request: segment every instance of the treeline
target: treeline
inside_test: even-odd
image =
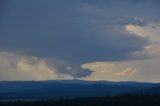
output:
[[[119,95],[115,96],[97,97],[90,97],[82,98],[66,99],[50,100],[32,101],[2,101],[0,102],[0,106],[160,106],[160,95],[141,94],[129,94],[127,95]]]

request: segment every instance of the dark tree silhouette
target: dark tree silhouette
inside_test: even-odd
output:
[[[49,100],[31,101],[2,101],[0,102],[0,106],[160,106],[160,95],[142,94],[129,94],[127,95],[119,95],[115,96],[97,97],[91,97],[81,98],[67,99]]]

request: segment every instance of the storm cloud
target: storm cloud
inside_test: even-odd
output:
[[[143,0],[137,1],[129,0],[125,0],[122,2],[115,0],[103,0],[99,1],[95,0],[70,0],[66,1],[52,0],[10,0],[3,3],[4,5],[1,14],[3,18],[0,18],[0,52],[23,52],[30,56],[34,56],[40,58],[46,58],[47,63],[51,66],[56,67],[56,72],[61,73],[66,75],[70,75],[74,78],[86,77],[92,74],[92,70],[83,70],[80,65],[91,62],[100,61],[123,61],[144,59],[147,57],[143,55],[138,56],[135,52],[140,52],[145,50],[146,46],[151,45],[152,43],[148,36],[137,36],[136,33],[131,33],[126,30],[126,25],[133,25],[143,27],[148,26],[148,23],[155,22],[159,21],[160,16],[159,13],[159,5],[160,3],[156,0],[147,1]]]

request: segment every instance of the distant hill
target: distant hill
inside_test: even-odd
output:
[[[132,91],[130,91],[134,94],[155,94],[160,95],[160,86],[155,86],[153,87],[145,88],[140,90]]]
[[[0,98],[1,100],[10,99],[47,99],[66,98],[82,97],[97,96],[116,95],[122,94],[126,94],[132,92],[132,93],[136,91],[136,93],[146,90],[146,92],[151,91],[155,89],[159,89],[160,87],[160,83],[151,83],[135,82],[131,81],[127,82],[120,82],[100,81],[92,81],[74,80],[52,80],[48,81],[1,81],[0,84]]]

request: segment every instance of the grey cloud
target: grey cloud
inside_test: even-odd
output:
[[[136,5],[132,6],[132,3],[126,4],[120,3],[117,1],[113,2],[109,1],[102,6],[101,5],[95,6],[97,3],[102,4],[101,1],[92,1],[94,2],[80,0],[78,1],[70,0],[72,1],[65,1],[61,2],[57,0],[52,1],[52,0],[16,0],[17,1],[8,2],[4,9],[6,10],[4,15],[4,19],[0,19],[0,49],[4,50],[8,49],[12,50],[27,51],[29,55],[34,55],[42,57],[52,58],[57,58],[68,61],[73,68],[73,70],[63,70],[66,65],[61,65],[58,67],[61,72],[70,74],[76,77],[80,77],[89,75],[93,72],[86,70],[84,74],[80,72],[81,68],[78,65],[83,63],[100,60],[115,61],[121,60],[136,59],[132,56],[132,52],[139,51],[143,50],[145,46],[150,43],[147,38],[139,37],[128,33],[124,31],[124,25],[128,24],[145,25],[147,24],[138,20],[127,18],[123,18],[122,21],[116,23],[117,20],[129,15],[144,18],[153,14],[157,14],[156,7],[155,9],[154,4],[144,4]],[[150,5],[150,7],[146,6]],[[142,9],[142,5],[144,8]],[[131,9],[127,8],[131,7]]]
[[[96,17],[89,17],[87,18],[80,13],[84,11],[76,11],[76,7],[72,6],[73,7],[60,8],[56,8],[56,7],[49,4],[57,4],[57,2],[50,1],[44,2],[36,2],[20,1],[20,3],[18,2],[14,5],[10,7],[10,9],[15,8],[14,10],[9,10],[13,12],[6,15],[6,21],[4,21],[3,27],[1,30],[1,47],[9,47],[13,48],[24,49],[23,48],[28,50],[32,53],[38,54],[44,56],[52,56],[62,58],[67,60],[76,61],[81,61],[83,62],[88,60],[89,61],[95,60],[99,58],[102,59],[112,60],[111,56],[116,58],[119,57],[123,59],[124,57],[129,55],[130,52],[143,49],[143,46],[147,44],[147,40],[140,38],[132,36],[125,34],[123,37],[123,34],[116,32],[111,32],[112,28],[119,31],[119,29],[115,28],[116,24],[111,26],[105,25],[106,29],[105,33],[102,33],[101,29],[103,29],[103,25],[91,22],[89,21]],[[127,41],[129,44],[125,45]],[[61,7],[61,4],[58,2],[60,6]],[[107,22],[111,20],[106,20]],[[23,3],[23,6],[20,4]],[[101,18],[103,19],[103,15]],[[45,7],[47,8],[40,8]],[[120,57],[119,54],[122,56]],[[93,14],[96,15],[96,13]],[[63,7],[63,2],[62,4]],[[118,27],[121,28],[123,27]]]
[[[126,25],[130,24],[139,26],[143,27],[148,25],[147,21],[146,23],[145,20],[139,18],[133,17],[125,17],[123,18],[122,18],[118,20],[117,19],[117,23],[118,23],[122,25]]]
[[[74,78],[78,78],[90,76],[92,73],[93,72],[87,69],[82,69],[80,65],[79,64],[64,60],[57,58],[47,58],[46,61],[47,59],[47,64],[49,64],[49,65],[54,67],[54,68],[58,70],[57,73],[61,74],[68,75],[72,76]]]
[[[84,77],[89,76],[91,73],[91,71],[87,70],[88,69],[83,70],[78,66],[72,64],[72,65],[65,61],[57,59],[53,59],[51,62],[49,59],[36,57],[37,56],[31,56],[20,53],[8,52],[0,52],[0,80],[44,80],[63,79],[68,79]],[[53,61],[53,60],[56,61],[54,63]]]

